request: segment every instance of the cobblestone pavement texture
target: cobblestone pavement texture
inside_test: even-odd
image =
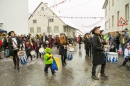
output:
[[[67,65],[64,67],[61,66],[61,68],[58,72],[57,70],[55,75],[52,75],[50,70],[49,68],[49,73],[47,74],[44,73],[44,64],[43,59],[35,59],[34,57],[32,63],[29,59],[29,63],[26,65],[20,65],[20,70],[18,71],[13,68],[13,62],[11,58],[8,58],[0,59],[0,86],[130,86],[130,70],[126,70],[128,69],[126,67],[122,67],[118,68],[117,67],[122,64],[123,60],[123,58],[121,57],[119,57],[119,62],[115,64],[111,63],[107,63],[106,70],[106,74],[109,75],[109,78],[101,78],[100,75],[99,70],[100,72],[100,66],[98,66],[97,71],[97,76],[101,79],[99,80],[93,80],[91,77],[91,67],[92,69],[91,58],[89,57],[85,57],[85,54],[84,45],[82,45],[81,49],[78,49],[78,45],[75,47],[75,51],[73,55],[73,60],[71,61],[67,61]],[[51,50],[53,51],[53,56],[61,58],[60,57],[56,48],[55,47]]]

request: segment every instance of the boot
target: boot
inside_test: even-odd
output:
[[[110,76],[104,75],[106,74],[101,74],[101,76],[106,78]]]
[[[97,80],[99,80],[99,78],[98,78],[94,75],[92,75],[92,79]]]

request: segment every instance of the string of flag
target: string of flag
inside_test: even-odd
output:
[[[75,19],[102,19],[106,17],[78,17],[66,16],[56,16],[53,14],[55,16],[48,16],[40,14],[39,15],[39,16],[44,17],[48,17],[53,18],[57,17],[62,18]],[[36,14],[32,15],[35,16],[36,16]]]
[[[66,16],[58,16],[61,18],[65,18],[78,19],[99,19],[100,18],[101,19],[105,17],[72,17],[68,16],[70,17]]]
[[[102,19],[95,23],[91,25],[87,26],[83,26],[81,27],[88,28],[93,27],[100,23],[101,23],[104,18],[102,18]]]

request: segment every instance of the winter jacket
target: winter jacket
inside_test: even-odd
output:
[[[52,64],[53,62],[52,54],[50,54],[46,53],[44,56],[44,60],[45,64]],[[51,57],[50,59],[48,58]]]

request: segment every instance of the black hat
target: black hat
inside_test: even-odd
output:
[[[15,33],[13,32],[15,31],[10,31],[8,34],[10,37],[12,32]]]
[[[93,35],[94,33],[95,35],[95,30],[101,27],[102,26],[97,26],[99,27],[93,27],[95,28],[91,31]]]
[[[125,30],[128,30],[126,27]]]

